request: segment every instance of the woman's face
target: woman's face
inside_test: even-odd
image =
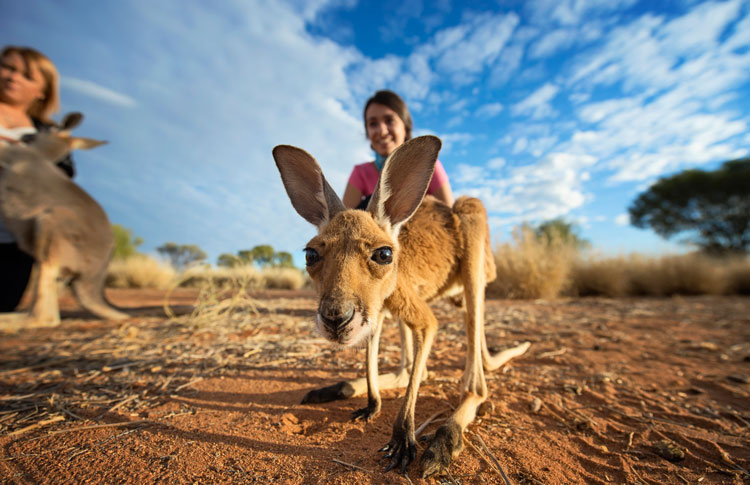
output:
[[[27,69],[26,63],[21,55],[15,52],[11,52],[0,58],[0,100],[6,103],[20,106],[26,109],[34,103],[37,99],[41,99],[44,95],[45,83],[44,79],[38,67],[32,63]]]
[[[406,133],[406,128],[404,122],[395,111],[384,105],[373,103],[366,109],[365,118],[367,130],[367,136],[371,143],[371,147],[380,155],[386,157],[405,141]]]

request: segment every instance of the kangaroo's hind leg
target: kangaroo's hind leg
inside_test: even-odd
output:
[[[84,308],[100,318],[112,320],[120,320],[128,318],[130,316],[114,308],[106,299],[104,295],[104,281],[106,277],[106,266],[97,272],[86,274],[82,274],[76,278],[71,282],[71,286],[77,299],[83,308]]]
[[[465,368],[462,381],[461,401],[454,413],[436,432],[428,448],[422,456],[420,466],[424,478],[447,470],[453,459],[463,450],[463,433],[468,425],[475,419],[477,407],[489,396],[484,374],[483,351],[486,347],[484,333],[485,288],[488,278],[487,268],[495,265],[486,264],[488,237],[488,230],[484,208],[477,199],[460,198],[453,210],[460,215],[465,244],[465,251],[462,258],[461,277],[463,282],[466,311],[465,319],[467,338],[467,351]]]

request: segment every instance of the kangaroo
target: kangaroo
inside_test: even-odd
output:
[[[388,157],[372,198],[366,210],[347,210],[328,183],[314,158],[299,148],[283,145],[274,148],[273,155],[287,193],[295,210],[319,230],[305,248],[307,268],[319,298],[316,322],[319,332],[334,343],[352,346],[367,340],[367,371],[368,405],[356,414],[366,419],[374,418],[381,410],[377,356],[384,309],[405,323],[413,337],[414,358],[402,406],[394,422],[391,440],[381,450],[389,462],[386,472],[398,466],[403,474],[416,456],[414,413],[419,387],[437,328],[437,320],[427,303],[463,287],[468,341],[461,402],[453,414],[434,434],[420,461],[420,472],[423,477],[445,472],[463,447],[462,434],[475,417],[477,408],[489,395],[483,371],[495,369],[529,349],[528,342],[494,355],[488,350],[484,329],[484,291],[487,283],[495,278],[495,266],[491,250],[486,211],[477,198],[460,197],[452,208],[425,194],[442,144],[436,136],[423,136],[407,141]]]
[[[54,162],[73,149],[90,149],[106,142],[83,138],[72,137],[69,132],[83,121],[80,112],[67,115],[54,131],[33,135],[26,145],[17,144],[0,149],[0,216],[8,229],[14,236],[20,249],[34,257],[38,274],[32,306],[28,314],[0,314],[0,330],[12,331],[32,327],[52,327],[60,324],[57,289],[58,278],[68,281],[80,305],[97,316],[108,319],[125,319],[128,315],[112,307],[105,299],[103,289],[107,266],[114,247],[114,237],[105,212],[95,200],[54,166]]]

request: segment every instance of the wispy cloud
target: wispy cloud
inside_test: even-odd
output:
[[[585,155],[576,156],[554,152],[537,163],[524,166],[508,167],[500,177],[486,177],[471,187],[460,187],[468,193],[481,198],[490,212],[509,214],[504,220],[508,222],[518,222],[526,220],[543,220],[555,218],[582,206],[589,196],[584,192],[583,184],[588,178],[588,171],[596,162],[595,158]]]
[[[70,89],[84,95],[92,97],[110,104],[130,108],[137,105],[136,100],[129,96],[115,91],[99,85],[94,82],[63,76],[60,82],[62,87]]]
[[[504,108],[503,104],[498,102],[481,105],[476,111],[476,115],[483,118],[491,118],[497,116]]]
[[[527,115],[534,119],[538,119],[552,116],[556,114],[556,110],[552,106],[551,102],[561,89],[552,83],[547,83],[536,90],[520,102],[512,106],[511,112],[516,116]]]

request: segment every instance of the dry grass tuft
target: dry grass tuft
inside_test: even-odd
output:
[[[557,297],[567,284],[576,253],[575,249],[558,238],[547,240],[540,240],[529,229],[522,228],[514,230],[513,236],[514,242],[501,244],[495,249],[495,259],[498,278],[487,286],[487,295],[493,297],[525,299],[548,298]]]
[[[575,261],[565,293],[571,296],[595,296],[618,297],[625,296],[629,292],[628,276],[628,261],[621,257],[615,258],[591,257],[591,260],[578,257]]]
[[[186,287],[196,287],[200,288],[207,284],[224,289],[241,287],[249,290],[270,289],[281,289],[298,290],[307,285],[306,274],[295,268],[267,268],[260,270],[251,265],[245,265],[228,268],[193,267],[184,272],[179,286]]]
[[[730,294],[750,295],[750,259],[746,258],[737,258],[728,261],[727,276],[727,287],[726,292]]]
[[[554,298],[562,295],[575,297],[594,296],[616,297],[631,296],[713,295],[726,294],[750,294],[750,258],[717,258],[698,253],[652,257],[635,254],[608,258],[589,253],[584,253],[559,238],[545,239],[536,237],[532,231],[521,227],[514,230],[512,242],[499,245],[494,253],[497,267],[497,279],[487,286],[487,296],[492,297],[525,299]]]
[[[123,259],[114,259],[110,262],[105,283],[106,287],[119,288],[139,288],[166,289],[171,287],[177,279],[177,272],[168,264],[159,262],[149,256],[139,254]]]
[[[199,279],[195,278],[194,272],[185,276],[200,288],[193,312],[187,320],[190,325],[196,327],[203,327],[219,325],[226,328],[241,328],[249,324],[259,313],[260,303],[248,295],[248,291],[251,285],[257,284],[257,272],[247,271],[221,272],[222,278],[215,278],[207,277]],[[173,318],[175,317],[166,305],[164,310]],[[182,286],[179,281],[174,287]],[[165,301],[169,301],[168,295]]]
[[[723,260],[719,260],[698,254],[688,254],[686,255],[664,256],[657,258],[647,258],[634,256],[628,265],[627,271],[630,289],[629,294],[636,296],[642,295],[653,296],[723,294],[727,286],[726,265]]]
[[[308,285],[309,281],[309,277],[306,272],[303,272],[295,268],[286,268],[280,267],[278,268],[271,268],[267,269],[262,272],[265,288],[274,289],[285,289],[298,290]]]
[[[222,289],[243,288],[247,290],[282,289],[299,290],[309,285],[309,276],[296,268],[267,268],[260,270],[251,265],[246,265],[229,268],[224,267],[214,268],[207,266],[196,266],[186,269],[180,276],[168,263],[161,263],[145,255],[137,255],[126,259],[114,259],[110,265],[106,282],[107,287],[122,288],[146,288],[167,289],[175,286],[201,288],[207,285]]]

